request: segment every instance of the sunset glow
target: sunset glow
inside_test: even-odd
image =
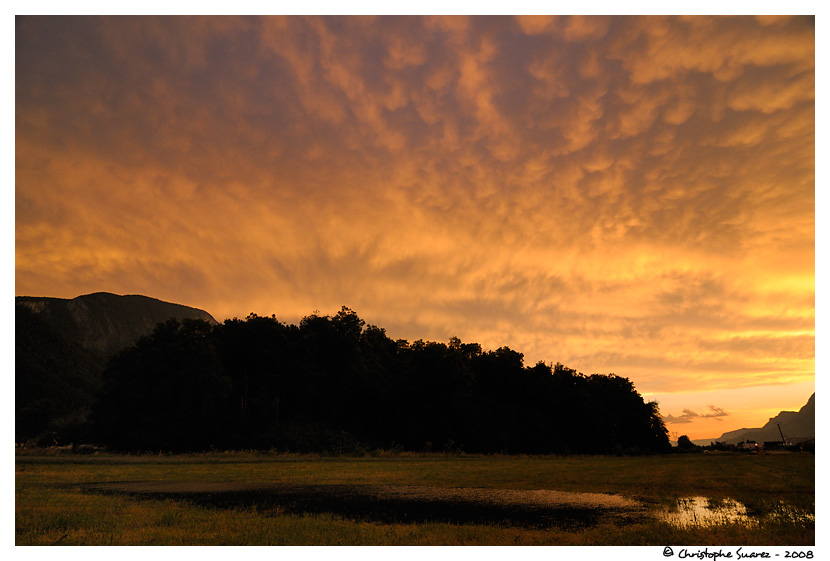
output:
[[[815,26],[810,17],[291,17],[21,17],[16,20],[15,147],[15,293],[67,298],[98,291],[148,296],[204,309],[218,320],[257,313],[293,323],[316,310],[329,315],[346,305],[394,339],[479,342],[486,350],[506,346],[523,353],[526,365],[559,362],[585,373],[612,373],[630,378],[646,399],[657,399],[670,432],[706,439],[737,428],[760,426],[782,409],[799,410],[815,385]]]

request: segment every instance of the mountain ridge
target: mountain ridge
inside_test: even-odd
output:
[[[60,334],[84,348],[107,357],[133,344],[142,336],[150,334],[157,324],[174,318],[180,321],[184,319],[202,319],[213,325],[218,322],[206,311],[141,295],[119,295],[107,292],[97,292],[69,299],[33,296],[15,296],[15,304],[27,307]]]
[[[723,442],[727,444],[736,444],[743,441],[765,442],[770,441],[781,441],[782,431],[787,442],[815,438],[815,393],[813,393],[804,405],[800,408],[798,412],[781,410],[776,416],[770,418],[764,426],[759,428],[743,428],[725,432],[719,438],[703,439],[694,440],[693,443],[700,445],[707,445],[713,442]]]
[[[51,297],[15,296],[15,437],[18,442],[58,443],[58,439],[74,442],[84,440],[89,427],[88,418],[96,396],[102,385],[102,373],[110,357],[135,343],[143,336],[150,335],[158,324],[169,320],[200,319],[216,325],[214,318],[203,310],[139,295],[120,295],[104,292],[98,292],[69,299]]]

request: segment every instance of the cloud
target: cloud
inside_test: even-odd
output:
[[[143,294],[202,307],[220,318],[258,313],[293,322],[316,308],[326,314],[347,305],[397,338],[477,341],[492,349],[507,344],[533,361],[559,361],[585,372],[612,372],[631,377],[640,389],[674,391],[694,385],[725,388],[814,378],[815,126],[814,27],[804,18],[478,18],[211,17],[207,18],[20,18],[16,35],[16,291],[68,297],[97,290]]]
[[[708,406],[708,411],[698,412],[688,409],[683,409],[682,415],[674,416],[670,414],[663,417],[664,422],[667,424],[684,424],[691,423],[697,419],[713,419],[718,421],[722,421],[721,417],[729,416],[731,414],[722,408],[711,405]]]
[[[563,16],[523,15],[515,17],[522,31],[528,35],[551,34],[561,35],[565,40],[578,42],[599,40],[606,35],[612,22],[611,18],[604,16],[583,16],[579,15]]]
[[[724,17],[691,16],[683,18],[625,17],[625,30],[615,37],[613,57],[621,61],[628,71],[633,82],[642,84],[662,80],[675,80],[686,77],[691,71],[711,75],[716,81],[727,82],[738,79],[750,66],[761,67],[791,64],[798,70],[811,68],[814,55],[814,43],[810,38],[814,31],[814,22],[808,18],[792,19],[776,33],[756,33],[758,20],[750,16]]]

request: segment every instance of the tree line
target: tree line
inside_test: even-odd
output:
[[[485,352],[479,344],[452,339],[447,343],[390,339],[382,328],[367,324],[345,306],[334,316],[309,315],[294,326],[253,314],[242,320],[234,318],[214,326],[200,320],[168,321],[107,362],[91,411],[91,438],[98,444],[125,451],[153,450],[192,451],[215,449],[264,449],[350,453],[382,448],[428,451],[499,453],[639,453],[667,451],[670,447],[666,430],[655,402],[645,402],[628,378],[612,375],[584,375],[560,364],[524,366],[522,354],[505,347]]]

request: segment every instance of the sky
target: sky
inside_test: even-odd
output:
[[[760,426],[781,410],[799,410],[815,388],[815,26],[812,17],[601,17],[167,17],[19,17],[15,25],[15,295],[71,297],[98,291],[143,295],[205,309],[219,321],[256,312],[291,324],[312,313],[333,314],[346,305],[394,339],[478,342],[487,350],[507,346],[524,354],[525,364],[560,362],[583,373],[614,373],[629,378],[646,399],[658,400],[670,434],[709,439],[736,428]]]

